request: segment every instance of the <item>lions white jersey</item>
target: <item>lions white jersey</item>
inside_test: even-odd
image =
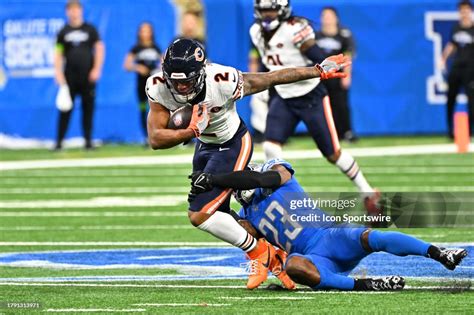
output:
[[[264,64],[270,71],[294,67],[303,67],[313,65],[312,61],[302,54],[300,50],[301,45],[307,40],[315,38],[314,30],[309,24],[307,20],[294,17],[286,21],[283,21],[266,45],[260,25],[255,22],[250,29],[250,34],[253,44],[258,50]],[[308,93],[316,87],[319,83],[320,79],[315,78],[288,84],[280,85],[275,86],[276,91],[284,99],[302,96]]]
[[[209,125],[198,138],[204,143],[221,144],[231,139],[238,130],[240,123],[240,118],[236,110],[235,101],[242,98],[244,94],[243,89],[243,80],[242,73],[234,68],[210,63],[205,65],[206,81],[206,95],[203,102],[207,103],[208,112],[210,117]],[[161,104],[172,112],[184,106],[191,106],[196,104],[184,104],[176,102],[171,92],[167,87],[161,71],[148,78],[146,86],[146,93],[150,101]]]

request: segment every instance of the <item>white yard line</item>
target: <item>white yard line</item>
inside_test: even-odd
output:
[[[0,212],[0,217],[187,217],[187,211],[182,211],[171,211],[167,212],[163,211],[149,211],[151,212],[143,211],[132,212],[110,211],[106,212],[86,211],[53,211],[55,212],[47,211],[49,212],[41,211],[34,212],[22,211]]]
[[[88,312],[86,313],[95,312],[111,312],[115,313],[132,312],[144,312],[147,310],[145,309],[123,309],[103,308],[91,308],[87,309],[75,308],[68,308],[66,309],[47,309],[43,311],[46,312],[56,312],[60,313],[73,312]]]
[[[383,186],[383,192],[474,192],[474,186],[454,186],[456,185],[448,186],[439,186],[430,185],[424,186],[413,184],[412,186],[408,185],[400,186]],[[308,192],[316,191],[327,192],[349,192],[353,191],[353,188],[348,186],[310,186],[304,185],[305,191]]]
[[[110,287],[133,288],[175,288],[180,289],[184,288],[189,289],[246,289],[246,286],[226,285],[179,285],[157,284],[112,284],[90,283],[49,283],[9,282],[0,282],[0,286],[18,286],[57,287]]]
[[[116,177],[96,179],[86,178],[80,178],[76,179],[72,178],[33,178],[27,179],[20,177],[15,178],[4,178],[1,183],[3,189],[13,185],[14,187],[31,185],[46,187],[56,186],[88,186],[92,182],[96,185],[107,186],[120,184],[145,186],[151,184],[155,184],[159,183],[154,178],[140,177],[116,178]],[[434,177],[429,179],[430,183],[438,182],[442,184],[459,182],[460,180],[471,183],[469,179],[474,172],[474,168],[463,167],[451,172],[413,172],[410,174],[456,174],[459,178],[440,178]],[[325,183],[329,183],[334,184],[338,182],[343,183],[347,181],[346,177],[322,176],[323,175],[332,175],[337,174],[336,169],[328,167],[325,172],[310,172],[306,170],[297,169],[306,175],[314,174],[316,177],[304,179],[306,182]],[[371,180],[382,180],[387,178],[387,174],[390,174],[390,178],[392,182],[407,184],[413,181],[413,176],[405,175],[402,170],[393,169],[393,172],[383,172],[383,174],[378,174],[364,168],[364,171],[371,174]],[[185,179],[187,175],[183,175],[175,177],[169,176],[162,177],[167,183],[176,185],[183,184],[187,185],[188,183]],[[154,189],[158,190],[162,187],[159,186]],[[170,187],[181,187],[179,186],[167,186]]]
[[[5,183],[15,183],[19,181],[23,183],[30,182],[40,182],[40,180],[49,182],[52,180],[63,182],[78,180],[86,180],[95,177],[103,183],[104,177],[116,180],[132,180],[129,178],[141,178],[148,181],[153,180],[159,177],[174,178],[179,178],[179,176],[185,176],[190,174],[191,170],[180,171],[180,170],[161,169],[150,171],[142,171],[131,169],[115,170],[117,169],[103,170],[86,170],[82,169],[72,170],[63,169],[52,171],[47,169],[39,170],[31,170],[27,172],[20,171],[16,172],[9,172],[2,175]],[[474,172],[474,163],[463,165],[441,166],[429,165],[431,166],[396,166],[392,165],[382,166],[370,166],[366,165],[363,167],[364,171],[381,176],[387,174],[397,175],[402,174],[444,174]],[[335,174],[335,169],[326,164],[322,165],[307,164],[297,165],[297,170],[304,169],[305,174]]]
[[[113,166],[136,165],[166,165],[187,164],[192,162],[192,155],[185,155],[150,156],[130,157],[100,158],[56,160],[13,161],[8,161],[0,163],[0,170],[36,169],[47,168],[87,167],[96,166]],[[453,144],[434,144],[428,145],[394,146],[386,147],[360,148],[347,149],[345,150],[355,157],[362,156],[393,156],[406,155],[435,154],[456,153],[456,146]],[[316,150],[304,150],[284,151],[283,156],[287,159],[291,160],[315,158],[320,158],[322,153]],[[254,154],[254,160],[264,160],[264,154],[260,152]],[[474,152],[474,146],[470,146],[469,152]]]
[[[139,241],[133,242],[119,241],[115,242],[111,241],[102,241],[68,242],[25,242],[20,241],[16,242],[0,242],[0,246],[199,246],[211,246],[228,247],[232,246],[228,244],[223,242],[153,242]]]
[[[190,189],[187,185],[183,186],[152,187],[77,187],[41,188],[1,188],[0,191],[0,195],[21,194],[124,194],[147,193],[157,194],[162,193],[188,193]]]
[[[4,201],[0,201],[0,209],[13,209],[20,208],[43,209],[57,208],[61,209],[68,208],[94,208],[117,207],[145,207],[168,206],[176,206],[185,203],[187,203],[186,196],[180,195],[158,195],[156,196],[132,197],[97,197],[89,199],[82,199],[46,200],[32,200],[24,201],[18,200]]]
[[[404,290],[405,289],[412,290],[441,290],[439,289],[448,290],[456,290],[473,291],[474,289],[469,286],[464,286],[466,287],[461,286],[457,287],[453,286],[405,286]]]
[[[189,187],[185,185],[180,187],[105,187],[89,188],[85,187],[57,188],[0,188],[0,196],[11,195],[34,194],[44,195],[55,194],[59,195],[64,194],[88,194],[92,195],[109,194],[152,194],[156,195],[160,193],[189,193]],[[389,192],[474,192],[474,186],[459,186],[453,185],[447,186],[436,185],[438,186],[403,185],[405,186],[384,186],[384,191]],[[349,186],[323,186],[305,185],[305,190],[309,192],[313,191],[332,192],[349,192],[353,191],[353,187]],[[185,199],[181,194],[180,197]]]
[[[23,282],[0,282],[0,286],[20,286],[43,287],[102,287],[109,288],[113,287],[124,288],[159,288],[182,289],[235,289],[246,290],[246,287],[241,285],[193,285],[171,284],[121,284],[87,283],[45,283]],[[306,289],[302,290],[297,290],[296,293],[301,294],[372,294],[380,294],[395,293],[390,291],[380,292],[369,292],[347,291],[312,291]],[[289,300],[306,299],[312,299],[312,297],[275,296],[273,297],[219,297],[220,299],[237,300],[242,300],[283,299]],[[474,288],[467,287],[441,286],[406,286],[405,289],[412,290],[467,290],[472,291]],[[258,289],[262,291],[266,289]]]
[[[233,304],[205,303],[140,303],[138,304],[131,304],[134,306],[142,306],[167,307],[195,306],[200,307],[216,307],[229,306]]]
[[[54,242],[16,241],[6,242],[0,242],[0,246],[194,246],[210,246],[229,247],[233,246],[224,242],[155,242],[137,241],[133,242],[119,241],[115,242],[111,241],[95,241],[73,242]],[[474,246],[474,243],[470,242],[461,242],[457,243],[456,242],[452,243],[434,243],[438,245],[453,246]]]
[[[392,291],[312,291],[307,290],[303,291],[298,291],[295,293],[302,294],[309,294],[307,295],[317,294],[360,294],[364,295],[367,294],[371,295],[376,294],[392,294],[396,292]]]
[[[306,297],[300,296],[301,297],[295,296],[268,296],[264,297],[260,296],[257,296],[253,297],[218,297],[219,299],[232,300],[311,300],[314,298],[310,297]]]
[[[50,226],[24,226],[4,227],[0,227],[0,231],[16,231],[14,232],[23,231],[61,231],[84,230],[169,230],[192,229],[196,229],[190,224],[186,224],[184,225],[108,225],[86,226],[58,226],[54,225]]]

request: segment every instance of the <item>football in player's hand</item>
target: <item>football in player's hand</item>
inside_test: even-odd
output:
[[[167,128],[170,129],[184,129],[188,127],[191,121],[192,117],[193,107],[191,106],[186,105],[174,111],[170,116]]]

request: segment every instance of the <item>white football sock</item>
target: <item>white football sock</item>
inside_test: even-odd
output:
[[[362,173],[357,163],[352,156],[344,151],[341,151],[341,155],[335,164],[340,168],[340,170],[344,173],[352,180],[357,187],[360,193],[364,196],[373,192],[374,190],[369,184]]]
[[[266,160],[269,160],[277,158],[282,158],[282,146],[273,142],[268,141],[264,141],[263,146],[263,148],[265,155]]]
[[[219,211],[217,211],[204,222],[198,226],[199,229],[205,231],[222,240],[235,246],[240,248],[245,251],[248,252],[255,248],[257,244],[257,240],[244,229],[230,214]]]

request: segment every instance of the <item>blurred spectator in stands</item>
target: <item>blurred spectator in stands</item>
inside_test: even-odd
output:
[[[355,52],[354,41],[350,30],[340,25],[337,10],[333,7],[326,7],[322,9],[320,18],[321,30],[315,33],[317,44],[324,52],[327,56],[340,54],[351,55],[353,56]],[[331,104],[335,124],[338,135],[341,140],[345,140],[354,143],[357,139],[352,129],[351,123],[349,99],[349,91],[351,84],[351,67],[347,67],[343,70],[349,74],[346,78],[330,80],[327,80],[323,83],[327,88]]]
[[[85,141],[85,149],[92,149],[92,133],[96,83],[101,75],[105,52],[104,46],[95,27],[88,23],[84,22],[83,15],[83,7],[79,0],[69,0],[66,5],[67,24],[62,28],[58,34],[54,59],[55,75],[55,79],[58,84],[63,86],[67,83],[72,101],[77,95],[81,95],[82,107],[82,125]],[[67,131],[72,109],[60,112],[55,150],[61,150],[63,140]]]
[[[192,39],[199,42],[205,49],[205,42],[203,32],[203,24],[201,12],[191,11],[187,11],[182,14],[181,19],[181,34],[175,39],[182,38]]]
[[[160,64],[161,55],[161,51],[155,42],[153,26],[149,22],[144,22],[139,26],[137,34],[137,40],[134,46],[130,50],[125,59],[124,67],[127,71],[136,72],[137,74],[137,96],[139,101],[140,119],[142,129],[145,139],[147,139],[147,119],[148,105],[145,87],[147,78],[157,70]]]
[[[449,57],[453,56],[452,64],[448,76],[447,111],[448,137],[454,138],[453,119],[457,96],[463,87],[468,97],[469,122],[471,137],[473,134],[474,112],[474,37],[473,6],[471,2],[467,0],[463,0],[458,3],[458,8],[460,19],[459,23],[453,27],[450,40],[444,49],[442,55],[439,65],[442,71],[446,71],[446,64]]]
[[[255,143],[259,143],[263,142],[264,138],[264,134],[266,126],[266,120],[268,112],[269,91],[266,90],[259,93],[252,95],[250,100],[251,116],[250,122],[253,129],[253,139]],[[253,45],[249,53],[248,72],[264,72],[268,71],[262,63],[261,58],[259,54],[257,49]]]

